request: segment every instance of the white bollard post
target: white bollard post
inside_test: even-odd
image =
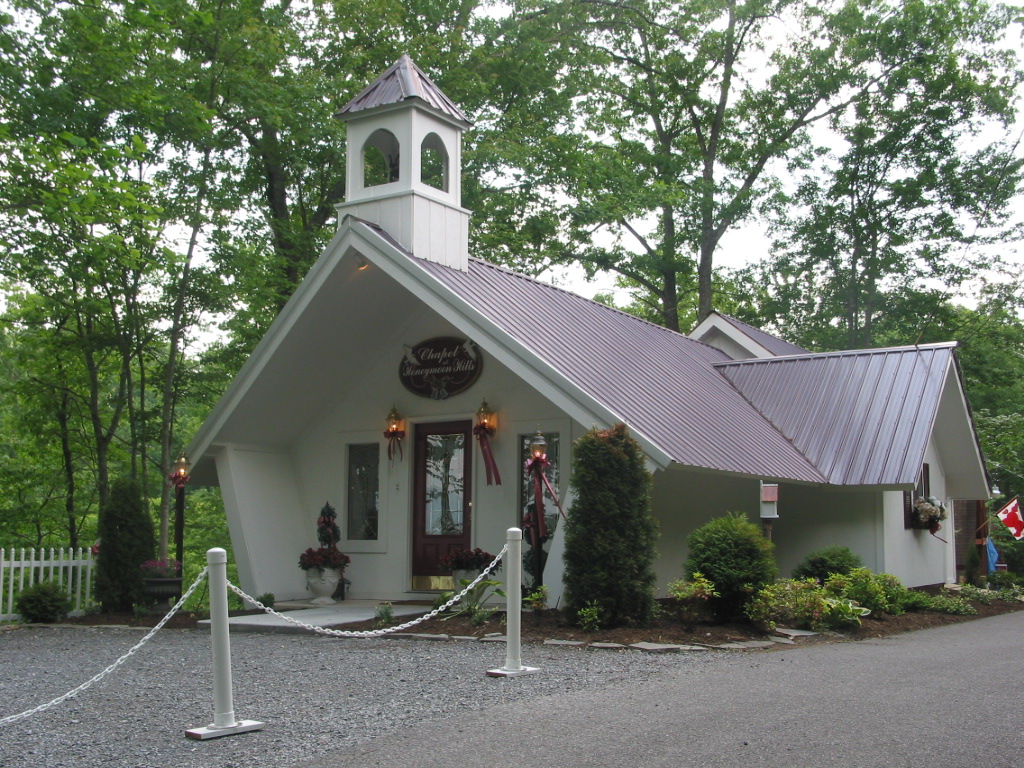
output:
[[[521,614],[522,592],[522,530],[518,528],[508,528],[507,533],[508,547],[504,565],[506,580],[507,607],[506,612],[506,660],[504,668],[488,670],[486,674],[490,676],[508,677],[539,672],[539,668],[523,666],[521,659]]]
[[[227,593],[227,552],[221,548],[212,548],[207,554],[214,684],[214,721],[211,725],[186,730],[186,737],[203,740],[261,729],[265,723],[251,720],[236,720],[233,704]]]

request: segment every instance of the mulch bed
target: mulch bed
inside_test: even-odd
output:
[[[528,643],[541,643],[547,639],[622,643],[650,642],[678,644],[704,643],[714,645],[757,638],[761,636],[752,626],[742,623],[702,624],[686,627],[669,620],[662,620],[649,627],[608,629],[589,633],[567,623],[559,610],[548,610],[540,612],[524,612],[522,618],[522,640]],[[995,600],[989,604],[973,603],[978,612],[976,616],[959,616],[929,612],[914,612],[899,616],[865,617],[861,627],[838,634],[819,637],[818,642],[845,639],[856,640],[881,637],[1023,610],[1024,603]],[[489,634],[504,633],[503,612],[499,611],[484,625],[474,626],[460,616],[447,619],[435,618],[416,626],[410,632],[482,637]],[[163,615],[95,614],[87,616],[66,619],[65,623],[94,626],[124,625],[136,627],[153,627]],[[199,620],[206,618],[205,614],[182,612],[175,615],[165,627],[181,629],[197,628]],[[348,630],[374,629],[372,620],[339,626]],[[231,615],[255,614],[259,611],[232,611]]]

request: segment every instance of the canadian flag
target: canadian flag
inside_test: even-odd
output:
[[[996,513],[999,518],[1010,530],[1016,540],[1024,539],[1024,519],[1022,517],[1019,499],[1015,498]]]

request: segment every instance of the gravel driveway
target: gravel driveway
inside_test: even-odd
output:
[[[185,738],[184,730],[213,722],[210,634],[204,631],[164,629],[116,671],[77,696],[45,712],[0,727],[0,765],[4,768],[91,768],[97,766],[144,768],[277,768],[336,751],[429,719],[439,728],[458,727],[460,713],[498,703],[656,678],[668,669],[715,662],[713,653],[654,654],[529,645],[523,647],[523,664],[541,667],[541,674],[512,678],[487,678],[485,671],[505,664],[504,644],[451,641],[334,639],[310,635],[236,634],[231,637],[235,717],[265,721],[264,730],[202,742]],[[0,717],[16,714],[53,699],[95,675],[143,637],[138,629],[91,628],[19,628],[0,632]]]

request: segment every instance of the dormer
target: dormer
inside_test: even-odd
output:
[[[720,350],[734,360],[760,359],[774,357],[807,354],[806,350],[727,315],[713,312],[690,332],[689,337]]]
[[[347,122],[346,201],[338,206],[339,222],[348,214],[377,224],[415,256],[466,271],[468,262],[468,211],[461,207],[461,140],[463,131],[471,125],[463,113],[405,54],[335,116]]]

